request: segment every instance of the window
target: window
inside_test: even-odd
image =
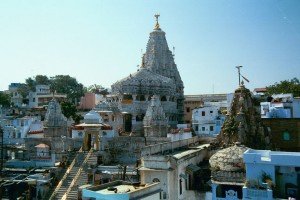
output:
[[[202,127],[202,131],[205,131],[205,127]]]
[[[144,115],[145,114],[140,114],[142,115],[137,115],[136,117],[136,121],[143,121]]]
[[[214,127],[212,126],[210,126],[210,131],[214,131]]]
[[[162,96],[161,99],[161,101],[167,101],[167,100],[166,96]]]
[[[195,127],[195,131],[198,131],[199,128],[197,124]]]
[[[167,199],[167,193],[165,192],[163,192],[163,199]]]
[[[214,111],[210,111],[211,115],[213,112]]]
[[[143,95],[137,95],[136,100],[139,101],[145,101],[145,96]]]
[[[205,111],[202,111],[202,116],[205,116]]]
[[[186,110],[187,113],[191,112],[190,111],[190,107],[187,107]]]
[[[182,193],[182,181],[183,180],[179,179],[179,190],[180,196]]]
[[[283,132],[283,139],[284,141],[288,141],[292,138],[290,138],[290,133],[288,131],[284,131],[286,132]]]
[[[34,97],[32,101],[35,102],[35,98]]]
[[[126,94],[124,95],[123,96],[123,100],[132,100],[132,98],[133,100],[132,95]]]

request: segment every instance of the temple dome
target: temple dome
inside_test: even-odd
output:
[[[220,150],[212,156],[209,160],[209,162],[212,168],[216,170],[227,171],[237,171],[243,169],[244,169],[243,157],[243,153],[247,150],[249,149],[249,148],[242,145],[237,145],[236,143],[236,145]]]
[[[112,89],[113,93],[128,94],[132,94],[153,95],[153,94],[160,95],[173,95],[176,91],[174,82],[172,79],[162,76],[142,67],[136,73],[132,74],[131,74],[127,77],[117,82],[112,85]]]
[[[84,116],[84,122],[87,124],[98,124],[103,122],[103,121],[100,115],[93,110],[92,110]]]

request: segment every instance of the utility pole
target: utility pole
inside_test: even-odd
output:
[[[238,70],[239,84],[240,86],[241,84],[241,80],[240,79],[241,77],[240,68],[242,68],[242,66],[236,66],[236,67]]]

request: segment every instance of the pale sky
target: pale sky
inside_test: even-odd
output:
[[[160,13],[160,27],[165,31],[170,50],[175,46],[175,61],[185,86],[185,94],[222,93],[230,93],[236,88],[238,83],[237,72],[234,66],[243,65],[242,72],[251,82],[245,85],[251,89],[258,87],[263,87],[279,81],[296,77],[300,78],[300,0],[184,0],[129,0],[125,1],[103,0],[1,0],[0,8],[0,90],[6,90],[11,82],[24,82],[27,77],[32,77],[39,74],[50,76],[63,74],[75,77],[78,81],[86,86],[93,84],[99,84],[108,87],[116,81],[129,75],[137,70],[137,65],[141,63],[141,50],[145,51],[149,35],[154,25],[154,13]]]

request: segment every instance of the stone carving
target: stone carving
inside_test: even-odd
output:
[[[49,102],[47,111],[45,116],[44,125],[44,132],[45,137],[57,137],[66,136],[67,134],[67,119],[62,113],[60,104],[54,99],[53,99]]]
[[[264,149],[269,145],[265,143],[265,135],[259,113],[257,113],[256,109],[253,104],[251,94],[249,90],[242,84],[235,90],[234,97],[232,102],[231,109],[228,113],[229,113],[224,123],[220,133],[217,138],[218,146],[228,147],[238,142],[248,147],[253,148]]]
[[[162,137],[166,137],[167,135],[168,120],[166,117],[162,107],[158,96],[154,95],[151,100],[151,102],[147,109],[146,114],[143,121],[144,127],[144,133],[147,138],[147,136]]]

